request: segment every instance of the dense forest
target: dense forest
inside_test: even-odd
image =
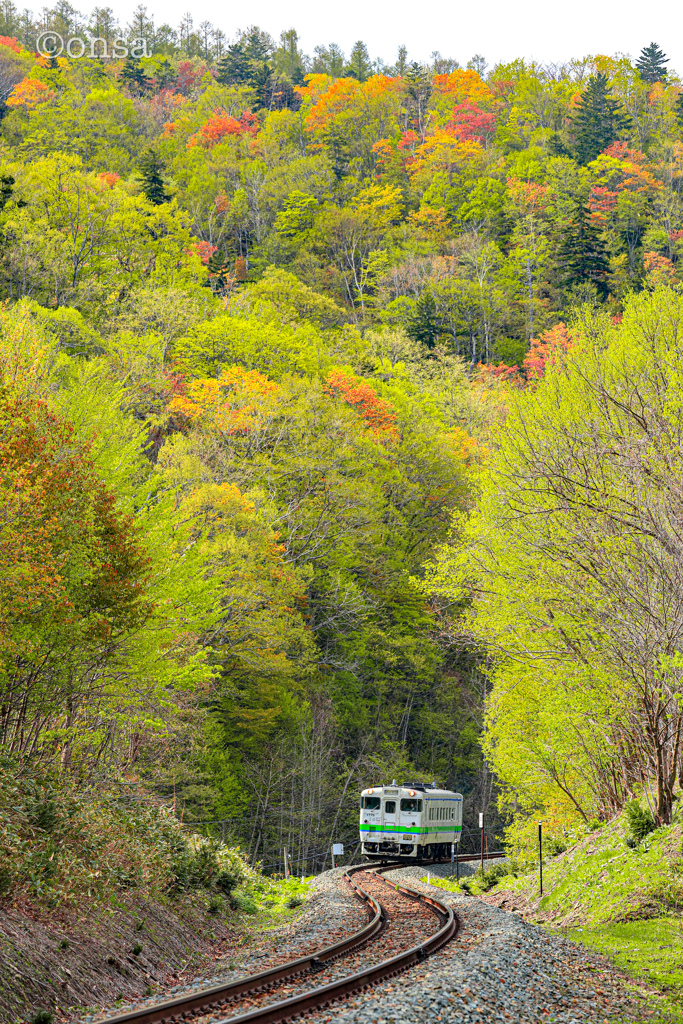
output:
[[[654,43],[639,58],[592,56],[559,67],[519,61],[489,68],[479,55],[465,67],[436,53],[426,66],[401,49],[392,67],[370,57],[362,41],[346,56],[332,43],[304,56],[294,29],[276,41],[254,26],[230,40],[208,23],[156,28],[143,7],[125,29],[107,7],[84,19],[65,2],[35,20],[4,0],[0,22],[0,746],[13,772],[53,771],[89,786],[142,783],[186,820],[244,845],[253,861],[276,866],[284,844],[303,868],[334,839],[354,840],[357,787],[391,777],[434,779],[465,792],[470,825],[475,811],[532,813],[545,806],[561,821],[609,815],[658,771],[660,816],[668,817],[681,756],[675,629],[663,644],[656,605],[678,592],[654,587],[651,631],[643,637],[630,578],[644,563],[635,532],[619,551],[617,496],[643,495],[638,514],[654,580],[680,573],[673,550],[646,530],[645,506],[656,519],[669,500],[662,473],[678,423],[670,392],[655,383],[662,359],[677,381],[678,263],[683,251],[683,106],[680,82]],[[39,34],[81,39],[81,57],[34,51]],[[663,411],[656,442],[642,425],[646,377]],[[648,347],[639,332],[662,310],[671,334]],[[604,475],[605,431],[625,446]],[[575,470],[604,504],[578,496]],[[545,489],[555,471],[573,494]],[[564,621],[547,625],[561,592]],[[128,57],[111,56],[117,38],[131,48]],[[517,519],[508,515],[510,502],[530,503]]]

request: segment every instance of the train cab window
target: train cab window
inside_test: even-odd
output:
[[[386,814],[394,814],[396,809],[396,805],[395,801],[386,801],[384,809]]]
[[[400,805],[401,811],[408,812],[414,812],[419,813],[422,809],[422,801],[417,799],[401,799]]]
[[[367,796],[362,798],[361,805],[363,809],[370,810],[380,810],[380,797],[371,797]]]

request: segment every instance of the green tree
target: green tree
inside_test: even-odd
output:
[[[511,398],[511,409],[484,479],[477,513],[449,548],[442,549],[433,589],[452,600],[473,599],[468,624],[490,651],[492,692],[488,705],[487,749],[511,798],[528,811],[563,807],[567,815],[611,817],[653,779],[658,823],[671,821],[675,783],[683,766],[683,716],[679,700],[683,663],[679,654],[681,620],[676,610],[681,558],[670,494],[680,471],[680,450],[671,442],[681,428],[681,296],[673,289],[661,288],[653,294],[630,296],[619,328],[600,310],[582,313],[572,329],[569,353],[561,343],[551,349],[539,387]]]
[[[345,75],[354,78],[361,83],[366,81],[372,75],[372,64],[366,44],[361,41],[357,41],[352,48],[347,65],[344,70]]]
[[[630,119],[616,99],[611,95],[606,75],[601,72],[590,78],[577,106],[572,121],[572,127],[576,157],[581,164],[588,164],[621,135],[630,126]]]
[[[120,75],[121,80],[134,95],[140,95],[150,86],[140,61],[129,55],[125,61],[122,69]]]
[[[242,84],[249,82],[252,72],[251,58],[247,55],[241,42],[237,42],[229,46],[225,54],[218,62],[216,69],[216,78],[218,82],[225,85]]]
[[[590,215],[583,202],[579,201],[570,220],[563,224],[559,240],[556,244],[555,257],[559,280],[565,289],[577,284],[592,283],[602,294],[606,294],[609,263],[605,244],[597,227],[591,220]]]
[[[662,81],[666,78],[667,72],[665,65],[668,61],[664,53],[656,43],[652,42],[648,46],[643,48],[636,65],[642,79],[650,84],[657,82]]]
[[[146,199],[154,205],[161,205],[169,201],[169,197],[165,190],[162,176],[164,168],[161,158],[155,151],[151,150],[140,160],[140,172],[142,184],[142,191]]]

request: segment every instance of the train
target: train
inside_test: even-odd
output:
[[[362,853],[370,859],[399,858],[415,861],[440,859],[451,854],[452,844],[458,844],[461,838],[463,797],[460,793],[437,788],[435,784],[418,783],[398,785],[394,781],[391,786],[375,786],[362,790],[360,798],[360,840]]]

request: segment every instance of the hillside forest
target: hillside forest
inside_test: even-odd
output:
[[[383,780],[436,780],[466,794],[466,824],[484,809],[493,830],[521,830],[541,810],[560,830],[611,814],[645,789],[659,821],[671,820],[682,763],[680,534],[683,113],[681,82],[655,43],[637,59],[593,55],[558,67],[520,60],[490,68],[479,55],[463,66],[438,54],[422,65],[401,48],[393,65],[371,59],[362,41],[346,56],[332,43],[303,55],[294,29],[276,41],[254,26],[230,40],[209,24],[155,28],[144,7],[124,29],[106,7],[85,18],[63,1],[36,21],[4,0],[0,20],[0,745],[5,773],[155,795],[195,828],[240,844],[253,863],[278,871],[284,844],[302,870],[318,866],[332,839],[355,842],[358,787]],[[37,55],[34,39],[46,29],[85,39],[93,56]],[[106,58],[89,40],[146,39],[149,57]]]

